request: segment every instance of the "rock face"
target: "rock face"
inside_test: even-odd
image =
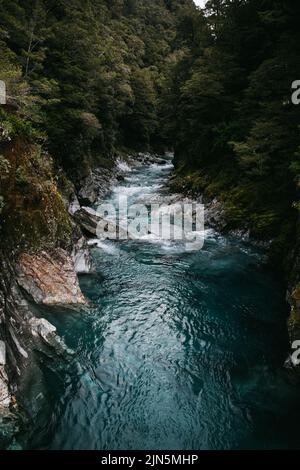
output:
[[[76,194],[72,194],[68,203],[69,204],[66,204],[69,214],[73,216],[76,211],[80,209],[80,205],[77,197]]]
[[[51,343],[51,339],[56,335],[56,327],[55,327],[45,319],[41,318],[37,318],[33,317],[29,322],[33,336],[38,337],[40,337],[44,342],[48,344]]]
[[[226,222],[225,218],[224,209],[221,203],[216,199],[214,199],[208,203],[205,204],[205,226],[213,228],[219,231],[223,231],[224,230],[226,226]]]
[[[88,207],[82,207],[77,211],[75,212],[74,217],[75,221],[78,223],[81,228],[82,229],[90,235],[95,236],[97,235],[97,227],[100,220],[99,216],[98,216],[96,211]]]
[[[18,264],[18,273],[17,282],[33,299],[37,304],[54,305],[64,304],[66,305],[79,304],[84,305],[86,301],[80,289],[73,262],[71,258],[67,252],[59,248],[54,250],[51,255],[45,252],[37,254],[31,254],[25,253],[21,255]]]
[[[96,237],[99,235],[98,228],[100,224],[107,227],[111,233],[111,237],[107,236],[107,238],[116,239],[118,235],[122,239],[127,239],[127,231],[122,229],[122,227],[115,224],[111,221],[107,219],[100,217],[98,213],[94,210],[88,207],[83,207],[74,214],[74,218],[81,228],[91,236]]]
[[[73,352],[68,349],[61,338],[56,334],[56,328],[44,319],[35,317],[17,281],[17,273],[15,258],[8,257],[0,249],[0,448],[7,448],[16,439],[24,419],[27,420],[26,409],[24,400],[24,392],[26,388],[26,398],[35,406],[37,402],[36,397],[36,389],[31,385],[35,384],[38,389],[42,383],[42,373],[40,369],[41,357],[43,362],[47,356],[52,363],[58,356],[67,359]],[[45,402],[41,399],[39,406],[44,406]],[[22,407],[18,408],[18,403],[22,403]],[[27,254],[26,261],[30,260]],[[31,407],[31,411],[36,408]],[[31,384],[28,388],[27,384]]]
[[[22,369],[28,355],[26,351],[27,345],[23,339],[29,337],[28,333],[27,320],[29,317],[29,311],[16,283],[15,278],[15,272],[13,268],[13,263],[8,262],[0,250],[0,418],[4,412],[8,411],[13,399],[13,394],[18,376],[20,376]],[[10,373],[8,378],[8,371]]]
[[[8,379],[3,366],[0,365],[0,411],[4,408],[8,408],[11,402],[11,395],[9,391],[8,384]]]
[[[74,214],[74,209],[78,208],[78,202],[83,206],[90,206],[103,199],[110,190],[112,186],[116,184],[124,178],[124,173],[131,169],[130,168],[144,164],[154,164],[163,165],[166,163],[166,159],[147,153],[138,153],[138,154],[127,156],[126,162],[121,158],[115,159],[113,168],[97,168],[90,172],[90,174],[80,182],[80,188],[75,199],[70,207],[70,213]]]
[[[163,165],[166,163],[166,159],[162,158],[158,155],[154,155],[149,153],[140,153],[136,155],[135,154],[134,159],[135,161],[139,161],[142,164],[152,164]]]
[[[113,184],[117,181],[117,169],[106,169],[102,168],[100,169],[96,169],[91,172],[89,176],[82,181],[80,189],[78,193],[78,197],[80,204],[85,205],[93,205],[97,200],[102,199],[109,190]]]
[[[11,397],[8,386],[8,378],[5,370],[6,360],[6,346],[4,342],[0,340],[0,409],[3,408],[8,408],[10,404],[11,400]]]
[[[75,272],[78,274],[86,274],[90,273],[93,269],[93,264],[91,254],[85,237],[81,237],[75,244],[72,253],[72,257],[74,264]]]

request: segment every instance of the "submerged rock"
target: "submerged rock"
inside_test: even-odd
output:
[[[76,304],[87,304],[86,300],[81,292],[75,270],[74,264],[70,255],[59,247],[50,254],[44,251],[38,254],[31,254],[25,253],[21,255],[18,264],[18,271],[17,282],[33,299],[37,304],[54,305],[63,304],[67,305]]]

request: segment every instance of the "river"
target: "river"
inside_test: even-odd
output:
[[[102,241],[92,249],[96,272],[80,277],[81,288],[91,302],[87,309],[40,308],[39,313],[53,323],[69,348],[75,352],[69,362],[43,360],[41,384],[31,384],[31,392],[40,390],[47,404],[41,407],[27,436],[27,447],[38,449],[181,449],[300,448],[300,440],[297,419],[300,401],[296,389],[283,366],[288,350],[286,327],[286,308],[283,288],[264,267],[262,252],[236,239],[222,236],[207,227],[204,249],[188,252],[184,243],[156,241]],[[109,194],[106,202],[115,202],[119,195],[128,195],[131,203],[148,199],[163,202],[170,200],[165,184],[172,169],[171,162],[161,166],[155,164],[127,170],[124,181]]]

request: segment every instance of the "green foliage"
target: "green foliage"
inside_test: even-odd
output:
[[[8,160],[6,159],[1,155],[0,156],[0,181],[6,179],[9,173],[11,166]]]
[[[21,117],[16,114],[7,113],[4,109],[0,108],[0,143],[5,141],[10,140],[18,136],[32,140],[39,139],[43,139],[43,133],[34,126],[32,122]]]
[[[172,182],[179,189],[179,180],[191,194],[203,193],[210,198],[217,196],[224,202],[229,227],[246,227],[257,237],[272,237],[281,241],[291,230],[283,230],[283,225],[292,226],[298,216],[300,177],[299,108],[291,104],[291,82],[300,77],[300,35],[298,21],[300,14],[300,2],[263,0],[208,0],[205,13],[196,8],[192,0],[73,0],[61,0],[0,0],[0,79],[7,83],[8,105],[0,108],[0,146],[19,140],[35,142],[34,148],[46,148],[59,166],[75,179],[86,176],[93,165],[111,166],[116,153],[125,148],[135,150],[174,148],[177,171],[181,176]],[[30,171],[24,163],[16,166],[15,181],[18,187],[30,189],[36,182],[35,167],[42,169],[44,180],[52,176],[40,152],[32,152]]]
[[[18,84],[18,90],[11,86],[11,100],[18,103],[18,116],[23,117],[37,130],[46,134],[48,149],[58,163],[74,176],[81,172],[81,168],[91,166],[101,158],[110,159],[121,146],[137,149],[145,149],[158,144],[169,145],[160,134],[162,116],[157,105],[163,92],[161,84],[177,51],[182,47],[182,41],[177,38],[177,26],[184,7],[192,14],[195,10],[191,0],[169,2],[141,0],[89,0],[85,2],[78,0],[63,1],[59,0],[8,0],[1,2],[0,35],[8,64],[4,78],[9,83]],[[20,121],[13,123],[13,128],[23,132],[22,126]]]
[[[0,79],[5,81],[7,88],[7,106],[0,106],[0,153],[5,156],[0,161],[2,171],[0,204],[1,222],[0,229],[4,239],[32,243],[45,238],[65,240],[71,232],[70,221],[53,181],[54,171],[47,155],[53,158],[55,171],[63,169],[75,182],[89,174],[91,167],[98,165],[111,168],[117,151],[170,147],[167,134],[162,132],[164,117],[162,111],[165,79],[174,63],[181,57],[184,44],[176,32],[184,8],[190,16],[195,9],[192,0],[175,0],[171,2],[159,0],[40,0],[0,0]],[[7,169],[10,173],[4,181]]]
[[[16,171],[16,173],[15,177],[17,186],[23,188],[30,185],[30,180],[26,172],[26,168],[19,166]]]
[[[299,107],[291,104],[291,83],[300,76],[300,34],[296,19],[300,13],[300,4],[287,0],[280,2],[249,0],[244,1],[212,0],[207,2],[205,18],[198,12],[197,34],[191,35],[187,28],[181,28],[181,34],[185,36],[186,51],[172,69],[168,79],[164,109],[166,118],[174,120],[167,129],[174,142],[177,171],[189,187],[211,198],[216,196],[224,202],[229,228],[245,227],[259,238],[274,238],[281,241],[276,247],[282,246],[282,240],[290,234],[292,230],[284,230],[284,226],[295,225],[298,216],[300,179],[299,146]]]
[[[59,164],[75,177],[83,166],[87,168],[98,162],[100,158],[110,160],[120,146],[144,150],[165,140],[159,134],[162,128],[157,104],[162,92],[161,81],[169,68],[168,60],[181,45],[179,41],[173,46],[182,5],[193,5],[190,0],[172,2],[172,9],[160,0],[149,2],[145,0],[89,1],[72,0],[68,2],[49,0],[7,0],[1,3],[0,32],[0,78],[7,83],[10,107],[5,115],[1,114],[0,118],[11,135],[25,135],[32,139],[47,139],[48,149]]]

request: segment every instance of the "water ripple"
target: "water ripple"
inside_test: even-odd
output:
[[[285,357],[288,339],[283,334],[285,321],[281,290],[269,274],[261,270],[261,254],[236,241],[222,237],[212,230],[207,230],[204,250],[188,254],[180,243],[155,243],[151,240],[120,242],[98,242],[93,252],[97,272],[81,279],[82,288],[92,302],[88,312],[67,312],[57,309],[41,312],[55,324],[67,343],[77,353],[73,363],[60,374],[61,385],[56,388],[54,376],[50,374],[45,363],[45,387],[54,394],[50,410],[38,420],[49,424],[32,431],[31,448],[74,449],[210,449],[256,448],[290,447],[297,444],[295,429],[282,426],[290,417],[286,399],[299,411],[298,398],[295,388],[286,381],[281,365]],[[154,165],[129,172],[122,185],[115,188],[110,197],[114,199],[127,192],[133,200],[143,200],[146,193],[161,201],[168,197],[162,188],[172,167],[168,161],[165,166]]]

